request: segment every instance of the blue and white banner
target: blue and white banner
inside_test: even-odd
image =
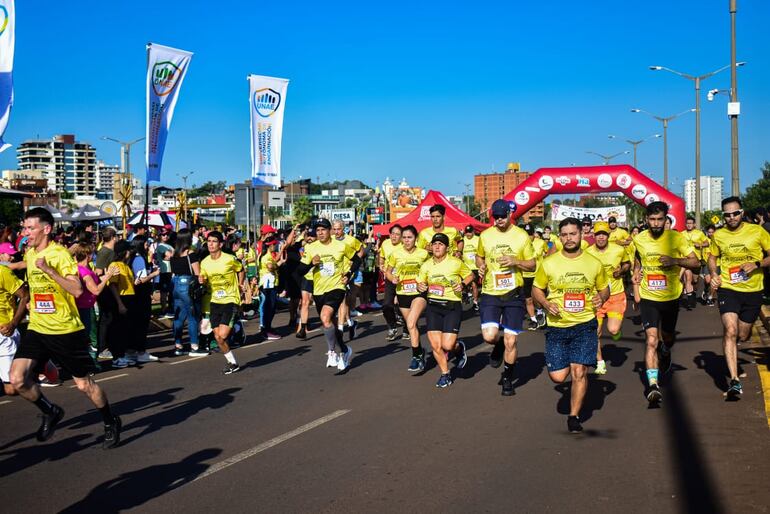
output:
[[[146,181],[160,181],[162,162],[168,131],[170,127],[179,93],[193,53],[151,43],[147,47],[148,52],[147,79],[146,116]]]
[[[249,93],[251,133],[252,181],[254,186],[266,185],[281,187],[281,148],[284,108],[289,80],[285,79],[253,75],[249,75]]]
[[[12,78],[15,41],[15,17],[14,0],[0,0],[0,153],[13,145],[4,142],[3,137],[9,121],[11,108],[13,103],[13,82]]]

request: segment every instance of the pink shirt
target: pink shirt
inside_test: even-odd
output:
[[[84,279],[85,276],[91,276],[94,281],[98,286],[100,280],[93,270],[86,266],[78,265],[78,270],[83,288],[82,294],[76,299],[76,306],[80,309],[90,309],[96,304],[96,296],[87,289]]]

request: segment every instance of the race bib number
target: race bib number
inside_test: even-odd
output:
[[[510,290],[515,289],[516,286],[514,273],[511,271],[506,272],[498,272],[493,274],[494,286],[494,290]]]
[[[41,314],[52,314],[56,312],[56,308],[53,294],[34,294],[34,304],[35,312]]]
[[[734,284],[743,282],[748,281],[748,275],[742,270],[740,266],[729,268],[729,272],[730,282]]]
[[[418,292],[416,280],[406,280],[401,283],[401,288],[404,293],[416,293]],[[442,292],[443,294],[443,287]]]
[[[647,281],[648,289],[651,291],[658,291],[667,289],[667,277],[664,275],[647,275]]]
[[[320,275],[324,277],[330,277],[334,275],[335,271],[335,266],[334,262],[325,262],[320,264]]]
[[[564,298],[563,305],[565,312],[578,313],[582,312],[585,308],[585,293],[565,293]]]
[[[260,282],[260,287],[267,288],[273,288],[275,285],[275,276],[271,273],[266,273],[261,277]]]
[[[433,296],[438,296],[443,297],[445,289],[443,285],[431,284],[433,285],[429,285],[428,293]]]
[[[214,293],[214,297],[218,299],[221,299],[226,297],[226,291],[224,290],[216,290]]]

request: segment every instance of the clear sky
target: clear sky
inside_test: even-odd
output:
[[[607,135],[636,140],[662,131],[659,121],[629,111],[635,106],[666,117],[694,106],[694,85],[670,73],[649,71],[647,66],[658,64],[692,74],[704,74],[730,63],[729,0],[650,0],[642,2],[556,0],[536,2],[335,2],[171,0],[148,2],[16,0],[15,105],[5,139],[16,144],[30,138],[72,133],[96,146],[98,158],[119,164],[119,146],[99,139],[105,135],[128,141],[145,135],[145,44],[150,41],[194,52],[169,135],[162,172],[164,185],[182,185],[176,174],[194,173],[189,182],[246,180],[250,173],[248,90],[246,76],[250,73],[289,78],[282,156],[284,178],[359,179],[373,185],[389,177],[454,194],[460,193],[475,173],[502,170],[508,161],[518,161],[528,172],[544,166],[595,165],[601,161],[585,151],[613,154],[632,147]],[[739,70],[741,187],[758,179],[760,166],[770,158],[770,1],[738,0],[738,59],[749,63]],[[704,81],[702,95],[702,175],[723,175],[729,191],[730,159],[730,125],[726,113],[727,95],[706,102],[706,90],[730,88],[729,70]],[[669,126],[669,166],[673,189],[681,191],[683,180],[694,175],[694,115],[687,114]],[[656,180],[662,180],[662,139],[639,145],[639,168]],[[137,145],[132,153],[132,170],[143,178],[144,145]],[[15,149],[0,154],[0,169],[16,169]]]

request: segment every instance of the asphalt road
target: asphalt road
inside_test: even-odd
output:
[[[724,402],[726,368],[721,357],[721,327],[715,308],[701,307],[680,315],[680,336],[674,350],[675,371],[664,384],[664,403],[660,409],[649,409],[643,397],[642,369],[643,347],[638,327],[627,318],[620,342],[604,341],[609,374],[591,378],[583,415],[585,432],[574,436],[565,431],[570,387],[551,384],[545,371],[542,332],[522,334],[515,397],[500,397],[499,371],[488,366],[488,348],[480,341],[478,317],[468,316],[460,333],[469,347],[469,362],[448,390],[434,387],[439,372],[432,366],[422,376],[411,376],[406,370],[411,353],[404,342],[385,343],[385,326],[381,314],[364,314],[351,367],[345,374],[325,368],[325,341],[317,329],[306,342],[289,336],[274,342],[249,345],[235,351],[243,370],[228,377],[220,373],[225,361],[219,354],[203,358],[173,357],[167,338],[154,341],[163,362],[98,374],[124,425],[122,446],[107,453],[101,449],[101,417],[69,383],[45,393],[66,409],[66,417],[50,442],[35,442],[36,408],[17,398],[0,397],[0,503],[2,511],[69,512],[393,512],[767,512],[770,508],[770,437],[758,373],[752,357],[742,352],[745,392],[740,402]],[[286,323],[286,313],[281,313],[276,324]]]

